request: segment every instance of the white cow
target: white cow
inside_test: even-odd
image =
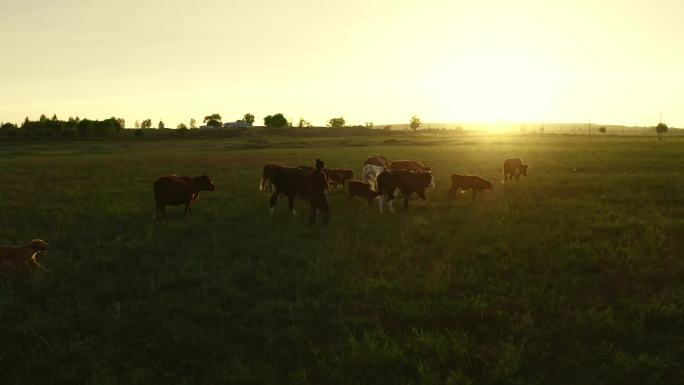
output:
[[[362,175],[362,180],[370,184],[373,189],[377,191],[377,184],[376,180],[378,175],[384,171],[384,168],[382,167],[370,164],[365,164],[363,167],[361,175]]]

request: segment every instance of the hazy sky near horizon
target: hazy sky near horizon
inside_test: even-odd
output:
[[[670,126],[684,126],[684,22],[684,0],[604,0],[600,1],[506,0],[414,0],[402,1],[376,0],[255,0],[245,1],[117,0],[0,0],[0,121],[20,122],[27,116],[35,119],[41,114],[98,118],[122,116],[132,128],[134,120],[163,119],[168,127],[218,111],[226,121],[233,121],[250,111],[261,124],[264,115],[281,112],[296,123],[300,116],[321,126],[331,117],[344,116],[350,124],[407,122],[414,113],[426,122],[518,121],[593,122],[637,125],[657,123],[659,112]]]

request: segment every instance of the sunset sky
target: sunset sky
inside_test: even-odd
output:
[[[136,119],[164,120],[169,127],[216,112],[230,122],[251,111],[261,124],[264,115],[281,112],[295,123],[300,116],[321,126],[331,117],[344,116],[348,123],[404,123],[415,113],[425,122],[522,121],[593,122],[635,125],[656,124],[660,113],[670,126],[684,127],[684,0],[603,0],[599,1],[507,0],[488,1],[432,0],[401,1],[375,0],[252,0],[248,1],[112,0],[0,0],[0,121],[20,122],[27,116],[35,119],[41,114],[98,118],[122,116],[131,128]]]

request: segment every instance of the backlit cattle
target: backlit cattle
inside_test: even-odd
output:
[[[309,172],[300,168],[280,166],[273,171],[271,181],[275,189],[269,201],[271,214],[274,213],[275,206],[279,196],[283,195],[287,197],[289,201],[289,208],[292,214],[296,216],[297,214],[294,208],[294,199],[298,194],[303,200],[308,200],[308,189],[307,180]]]
[[[396,161],[392,161],[389,166],[389,169],[394,170],[400,170],[418,172],[416,173],[423,172],[429,172],[433,170],[429,167],[424,165],[418,162],[410,160],[398,160]]]
[[[381,155],[379,155],[375,154],[377,155],[372,155],[365,160],[364,165],[368,164],[377,166],[385,168],[388,167],[389,163],[388,159]]]
[[[330,168],[325,170],[328,178],[328,182],[333,186],[345,186],[346,181],[351,179],[355,176],[352,170],[348,169]]]
[[[275,169],[283,166],[275,164],[266,164],[263,169],[261,181],[259,187],[259,191],[264,191],[268,190],[269,192],[272,191],[272,179]]]
[[[464,175],[457,175],[455,174],[451,176],[451,180],[452,184],[450,189],[447,193],[447,199],[453,198],[453,195],[459,191],[463,191],[473,189],[473,200],[477,192],[482,193],[485,191],[495,191],[491,182],[482,178],[478,176]]]
[[[378,192],[383,196],[379,200],[379,212],[383,213],[383,204],[385,200],[388,203],[390,211],[394,212],[392,202],[400,193],[404,194],[404,207],[407,208],[409,199],[412,194],[417,194],[421,199],[426,200],[425,191],[428,187],[434,188],[435,184],[431,172],[416,172],[400,170],[386,170],[377,177]]]
[[[523,164],[521,159],[516,157],[517,158],[511,158],[504,161],[503,171],[504,175],[504,181],[508,181],[509,177],[512,179],[515,178],[516,182],[519,179],[520,175],[527,176],[527,171],[530,166],[529,164]]]
[[[356,197],[364,198],[367,202],[369,207],[372,207],[372,202],[378,198],[382,194],[372,189],[370,184],[366,182],[359,180],[349,180],[346,182],[347,196],[348,200],[351,201]]]
[[[377,184],[376,182],[377,176],[385,170],[383,167],[370,164],[363,165],[362,174],[362,181],[369,183],[374,190],[377,190]]]
[[[181,205],[185,205],[184,217],[188,214],[192,214],[191,207],[191,203],[195,201],[201,191],[215,191],[215,186],[209,177],[206,175],[192,177],[186,176],[169,175],[160,177],[154,182],[153,186],[155,201],[155,219],[159,220],[163,219],[166,220],[165,206],[169,205],[174,206]]]

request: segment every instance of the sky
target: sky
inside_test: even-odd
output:
[[[27,116],[36,120],[40,114],[96,118],[123,117],[130,128],[137,119],[164,120],[167,127],[220,112],[224,121],[234,121],[251,112],[262,123],[264,115],[282,113],[296,124],[300,117],[322,126],[331,118],[343,116],[349,124],[405,123],[415,114],[424,122],[592,122],[609,124],[654,125],[662,112],[663,121],[674,127],[684,127],[684,22],[684,0],[583,0],[565,1],[543,0],[337,0],[220,0],[0,0],[0,121],[20,122]]]

